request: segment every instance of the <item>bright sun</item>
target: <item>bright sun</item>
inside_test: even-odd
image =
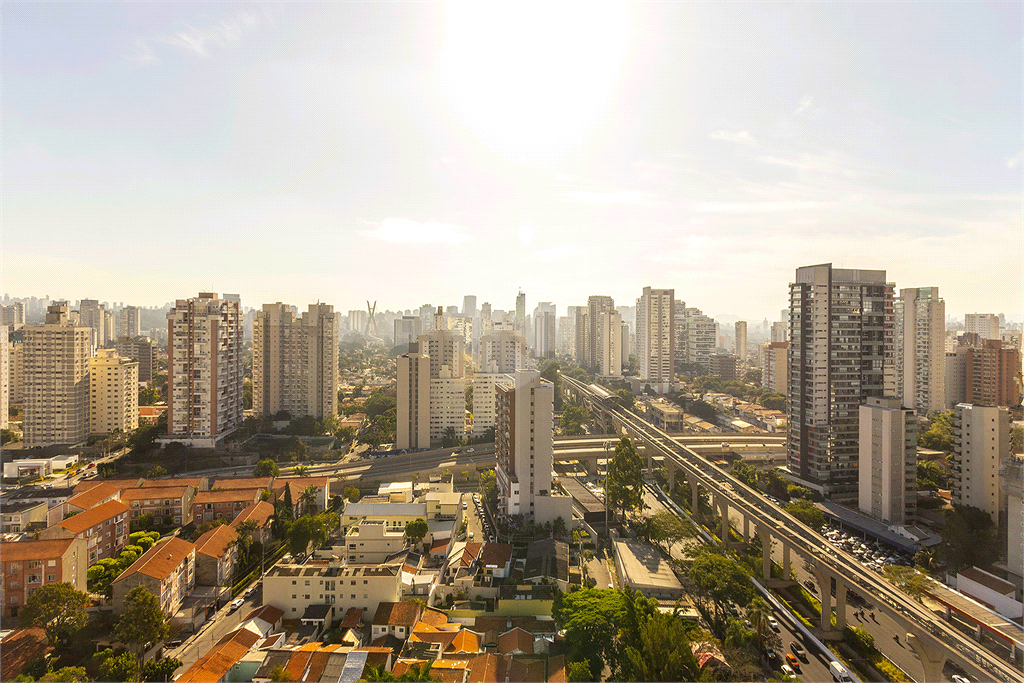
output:
[[[625,30],[623,4],[616,2],[521,2],[505,4],[478,2],[453,2],[449,11],[449,29],[446,44],[446,66],[453,79],[456,95],[474,122],[481,125],[530,129],[546,129],[578,123],[591,115],[609,93],[617,71]]]

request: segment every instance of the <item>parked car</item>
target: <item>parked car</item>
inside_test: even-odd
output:
[[[236,610],[241,607],[244,603],[244,599],[240,598],[233,600],[230,604],[230,611],[232,612]]]
[[[788,677],[795,677],[795,672],[788,664],[784,664],[781,666],[781,670],[784,675]]]

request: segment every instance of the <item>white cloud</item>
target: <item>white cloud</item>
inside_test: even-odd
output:
[[[1019,165],[1022,160],[1024,160],[1024,151],[1023,151],[1015,156],[1006,160],[1006,165],[1008,169],[1013,169]]]
[[[752,144],[756,142],[747,130],[737,131],[725,131],[721,130],[710,133],[710,139],[732,142],[740,142]]]
[[[600,192],[594,191],[570,191],[559,193],[559,196],[569,199],[587,202],[602,203],[641,204],[655,198],[652,194],[647,192],[634,190],[623,190],[621,191]]]
[[[243,12],[231,18],[216,23],[199,26],[187,26],[183,29],[162,35],[136,39],[133,54],[136,61],[144,63],[149,62],[159,62],[156,46],[170,46],[192,55],[205,58],[210,56],[214,49],[227,47],[238,43],[246,31],[260,24],[259,17]]]
[[[363,236],[369,238],[397,244],[463,244],[473,241],[473,237],[467,233],[465,228],[453,224],[429,222],[418,222],[402,218],[387,218],[370,230],[359,231]]]
[[[813,97],[809,95],[803,98],[798,108],[794,111],[794,115],[799,115],[803,113],[808,110],[811,106],[813,102]]]

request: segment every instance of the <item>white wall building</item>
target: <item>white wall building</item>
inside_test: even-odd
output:
[[[747,321],[737,321],[734,325],[734,337],[735,353],[740,363],[745,364],[747,360]]]
[[[396,450],[426,449],[430,444],[430,358],[415,351],[397,356]]]
[[[407,315],[394,321],[394,343],[396,346],[409,345],[416,343],[422,333],[422,321],[419,315]]]
[[[442,366],[439,377],[430,380],[429,391],[430,419],[430,445],[438,446],[448,436],[454,435],[455,439],[462,440],[465,436],[466,410],[466,379],[460,376],[455,378],[447,366]]]
[[[676,351],[674,290],[645,287],[636,307],[637,343],[636,355],[639,365],[640,378],[644,384],[649,384],[657,393],[664,393],[670,390],[674,377]]]
[[[138,362],[130,358],[119,356],[114,349],[100,349],[94,357],[89,360],[90,384],[90,434],[103,435],[118,432],[129,434],[137,428],[139,419],[138,392]]]
[[[953,461],[954,479],[952,496],[955,504],[972,506],[987,512],[996,524],[999,520],[999,515],[1006,505],[1006,499],[999,486],[999,472],[1002,461],[1010,456],[1010,422],[1008,409],[1004,407],[988,407],[962,403],[954,408],[954,444]]]
[[[498,372],[505,373],[510,373],[527,368],[527,345],[525,336],[517,331],[509,330],[495,330],[484,334],[480,337],[478,366],[483,369],[496,366]]]
[[[1000,339],[1000,334],[999,317],[994,314],[971,313],[973,314],[965,314],[965,332],[978,334],[983,339]]]
[[[896,390],[895,396],[902,398],[903,405],[915,409],[919,415],[944,410],[946,401],[945,388],[946,375],[945,332],[945,309],[944,300],[939,298],[938,287],[900,289],[900,296],[894,303],[895,338],[894,342]]]
[[[861,512],[887,524],[895,526],[913,525],[916,520],[916,449],[917,437],[916,418],[913,410],[902,408],[900,399],[871,397],[859,409],[859,507]]]
[[[596,348],[598,355],[596,370],[600,376],[608,378],[620,378],[622,374],[622,324],[621,315],[617,310],[603,311],[599,316],[597,332],[598,341]]]

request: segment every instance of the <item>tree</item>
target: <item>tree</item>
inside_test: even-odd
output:
[[[920,447],[933,450],[948,451],[952,450],[953,442],[953,411],[931,412],[927,416],[931,423],[928,429],[919,435],[918,442]]]
[[[340,428],[335,434],[335,437],[340,440],[344,442],[352,441],[356,437],[356,432],[354,428],[350,426]]]
[[[28,598],[19,615],[20,622],[23,627],[38,627],[43,629],[51,643],[56,647],[66,646],[74,635],[85,626],[88,620],[87,608],[91,602],[87,594],[77,590],[69,582],[47,583],[34,591]]]
[[[928,590],[931,580],[915,568],[896,565],[884,565],[883,574],[888,581],[916,599],[920,602],[922,597]]]
[[[748,604],[755,594],[749,580],[736,562],[724,556],[705,551],[692,561],[686,575],[692,589],[695,606],[716,636],[720,638],[724,634],[730,602],[743,605]]]
[[[753,466],[740,460],[736,460],[733,464],[731,470],[731,475],[738,480],[756,490],[758,489],[757,482],[757,471]]]
[[[805,499],[802,499],[789,503],[785,507],[786,512],[815,531],[820,531],[825,522],[824,515],[815,505],[812,501]]]
[[[543,362],[540,369],[541,377],[551,382],[554,386],[554,403],[553,408],[554,412],[561,412],[563,401],[560,390],[560,367],[557,361]]]
[[[631,391],[626,389],[618,389],[615,393],[616,402],[623,408],[627,410],[632,410],[635,406],[635,397]]]
[[[120,681],[127,682],[140,680],[139,671],[139,665],[135,656],[130,652],[126,651],[116,656],[111,653],[100,665],[99,670],[99,679],[105,681]],[[111,652],[108,648],[107,652]]]
[[[414,546],[420,542],[429,531],[428,523],[422,517],[415,520],[411,521],[406,524],[405,531],[411,545]]]
[[[701,679],[700,667],[692,651],[684,623],[675,615],[654,611],[639,625],[638,643],[625,646],[616,679],[631,681],[695,681]]]
[[[270,680],[275,683],[286,683],[290,681],[290,676],[283,665],[276,665],[270,670],[269,675]],[[383,670],[383,665],[380,666]],[[368,677],[367,680],[371,680]]]
[[[557,538],[561,538],[565,537],[566,533],[566,525],[565,520],[561,515],[554,520],[552,527],[552,531],[553,535]]]
[[[615,655],[615,640],[618,630],[617,624],[625,617],[625,602],[621,591],[585,588],[568,593],[556,593],[551,613],[557,626],[565,630],[568,661],[587,661],[590,666],[590,680],[599,680],[605,663],[612,660]]]
[[[237,537],[235,542],[239,552],[241,566],[247,564],[249,559],[249,552],[253,545],[255,535],[259,527],[256,521],[248,520],[240,523],[236,528]]]
[[[299,477],[305,477],[308,473],[308,466],[304,465],[300,465],[294,468],[294,474]]]
[[[303,555],[308,551],[313,535],[313,526],[309,517],[301,517],[294,522],[288,532],[289,549],[293,556]]]
[[[643,460],[628,437],[622,437],[608,466],[608,489],[607,493],[609,504],[612,508],[620,511],[624,514],[633,511],[640,511],[643,506]]]
[[[1024,427],[1020,426],[1014,426],[1011,431],[1011,436],[1010,440],[1012,453],[1021,453],[1024,449]]]
[[[751,600],[746,609],[746,616],[754,628],[757,643],[763,655],[769,647],[774,646],[777,637],[768,620],[772,615],[772,608],[758,595]]]
[[[284,507],[286,508],[289,519],[293,518],[295,509],[294,503],[292,499],[291,491],[291,487],[286,485],[285,487],[284,502]]]
[[[926,460],[917,463],[917,490],[925,490],[936,491],[941,488],[945,488],[946,476],[940,465],[936,461]]]
[[[431,663],[428,661],[412,665],[403,673],[396,680],[400,682],[405,682],[416,683],[434,681],[438,680],[431,675]]]
[[[260,459],[253,471],[253,477],[276,477],[280,475],[280,470],[277,464],[270,458]]]
[[[349,486],[344,488],[343,493],[343,497],[347,500],[351,502],[357,502],[360,497],[360,491],[357,487],[353,486]]]
[[[89,681],[86,669],[83,667],[74,667],[68,666],[54,671],[48,672],[38,679],[41,682],[77,683]],[[109,680],[120,680],[129,681],[134,679],[106,679]]]
[[[976,566],[982,567],[992,563],[999,556],[994,534],[994,525],[992,519],[985,511],[969,506],[957,505],[951,510],[946,512],[942,531],[943,541],[939,552],[948,564],[948,571],[953,572],[965,567]]]
[[[318,491],[316,486],[308,485],[300,495],[299,503],[303,510],[303,515],[315,516],[318,511],[317,505]]]
[[[182,662],[174,658],[163,658],[161,659],[148,661],[143,665],[142,676],[143,681],[152,682],[166,682],[171,680],[175,671],[182,666]]]
[[[147,645],[165,639],[169,632],[167,618],[162,609],[158,598],[143,586],[136,586],[125,596],[123,607],[123,612],[113,632],[114,637],[119,641],[135,648],[135,655],[140,664]]]
[[[693,525],[671,512],[664,510],[647,519],[649,523],[649,540],[660,546],[669,554],[672,546],[696,535]]]
[[[21,436],[12,430],[6,429],[7,428],[0,430],[0,445],[21,441]]]
[[[584,660],[568,662],[566,668],[567,679],[571,683],[588,683],[594,680],[593,674],[591,672],[592,666],[588,660]]]

